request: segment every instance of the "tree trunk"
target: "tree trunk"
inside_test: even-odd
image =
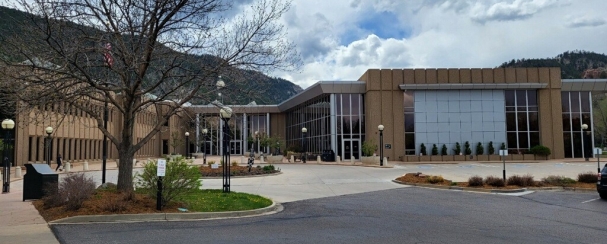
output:
[[[135,115],[133,111],[127,110],[124,114],[123,124],[123,128],[121,132],[121,142],[118,147],[119,159],[120,159],[119,166],[118,178],[117,187],[118,190],[128,192],[133,191],[133,161],[135,154],[133,142]],[[129,99],[125,102],[131,102]],[[134,106],[126,106],[131,108]]]

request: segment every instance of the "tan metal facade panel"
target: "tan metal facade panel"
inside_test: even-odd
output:
[[[484,74],[486,71],[488,74],[486,79],[484,79],[484,82],[487,83],[506,83],[505,73],[505,69],[503,68],[489,69],[485,68],[487,69],[483,69]],[[493,79],[492,80],[492,82],[489,82],[487,79]],[[492,73],[490,76],[489,73]]]
[[[380,90],[381,84],[380,85],[381,79],[381,74],[380,70],[377,69],[367,70],[368,74],[367,87],[367,91],[374,90]]]
[[[527,83],[527,69],[525,68],[515,68],[516,72],[516,82],[519,83]]]
[[[417,84],[425,84],[426,82],[425,70],[423,69],[415,69],[414,72],[415,72],[415,76],[414,83]]]
[[[483,83],[483,73],[482,69],[480,69],[474,68],[476,69],[471,69],[471,79],[472,83]]]
[[[414,70],[412,69],[404,69],[403,72],[404,77],[403,84],[415,84],[415,77]]]
[[[505,82],[508,83],[516,83],[516,72],[515,68],[506,68],[504,69],[505,73]]]
[[[532,83],[536,83],[540,82],[539,79],[539,75],[538,68],[527,68],[527,78],[528,82]]]
[[[392,86],[392,90],[398,90],[399,85],[404,83],[403,78],[404,80],[404,77],[403,70],[393,70],[392,76],[393,74]]]
[[[437,79],[438,83],[444,84],[445,83],[449,83],[449,74],[447,69],[437,69]]]
[[[392,88],[392,82],[393,78],[392,73],[394,72],[390,69],[384,69],[380,71],[381,73],[381,81],[380,90],[391,90]]]
[[[471,74],[471,70],[469,69],[461,69],[459,70],[460,74],[460,82],[463,83],[473,83],[472,81]]]
[[[426,69],[426,83],[430,84],[434,84],[438,83],[437,70],[435,69]]]
[[[404,148],[404,96],[403,92],[398,90],[392,91],[393,104],[393,108],[392,112],[393,116],[393,121],[394,135],[392,149],[394,152],[394,158],[391,157],[392,160],[397,160],[401,156],[405,155]]]
[[[553,148],[556,150],[553,150],[554,158],[560,159],[564,158],[564,153],[563,148],[564,150],[563,131],[562,117],[561,96],[561,89],[550,89],[551,95],[551,104],[552,120],[552,124]]]
[[[381,118],[380,122],[385,126],[384,133],[384,144],[393,144],[394,137],[395,125],[393,124],[394,118],[393,109],[394,111],[393,103],[393,99],[392,97],[393,93],[390,89],[390,91],[381,91]],[[394,159],[394,153],[393,149],[384,149],[384,153],[385,157],[389,157],[390,159]],[[375,131],[377,131],[377,126],[380,124],[375,124]]]
[[[561,88],[561,69],[559,68],[550,68],[550,85],[548,85],[552,88]]]
[[[460,83],[459,69],[448,69],[449,79],[449,83]]]

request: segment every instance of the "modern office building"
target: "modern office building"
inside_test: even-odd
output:
[[[360,158],[363,141],[379,142],[378,124],[384,125],[383,140],[384,155],[391,160],[409,161],[420,153],[423,142],[429,154],[434,143],[440,148],[444,145],[448,148],[448,154],[453,155],[456,142],[463,146],[468,141],[474,155],[477,143],[484,146],[486,155],[491,141],[497,151],[503,143],[511,154],[522,154],[535,145],[543,145],[551,149],[550,159],[589,157],[594,144],[593,129],[592,92],[606,92],[607,79],[561,80],[561,68],[485,68],[478,69],[369,69],[356,81],[321,81],[309,87],[302,92],[277,105],[230,105],[235,114],[229,121],[231,131],[230,154],[244,155],[251,150],[272,153],[275,146],[257,142],[260,137],[278,138],[281,150],[290,149],[301,150],[304,145],[302,128],[306,128],[306,152],[319,155],[326,150],[332,150],[343,159]],[[137,157],[154,157],[174,152],[170,148],[172,136],[190,132],[190,152],[205,152],[209,154],[220,154],[222,133],[218,107],[210,105],[194,105],[186,108],[187,112],[174,117],[163,131],[138,152]],[[54,137],[55,153],[64,152],[66,160],[99,160],[101,134],[92,126],[74,124],[63,128]],[[16,163],[20,165],[29,161],[43,161],[44,125],[22,125],[16,132]],[[139,138],[148,129],[152,114],[145,114],[137,123]],[[112,131],[119,131],[120,123],[112,123]],[[120,121],[119,113],[113,113],[112,121]],[[179,154],[186,150],[184,146],[173,149]],[[110,157],[116,158],[116,151],[112,148]],[[207,128],[208,134],[203,136],[202,130]]]

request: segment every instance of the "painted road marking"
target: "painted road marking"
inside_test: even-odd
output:
[[[601,199],[599,198],[595,198],[597,199],[593,199],[586,201],[582,202],[582,204],[590,202]]]

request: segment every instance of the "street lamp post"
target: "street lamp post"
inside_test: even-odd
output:
[[[588,129],[588,125],[586,124],[582,124],[581,129],[582,127],[582,134],[583,144],[582,142],[583,148],[583,153],[585,160],[585,161],[589,161],[590,154],[587,149],[593,147],[589,147],[589,145],[591,142],[591,140],[589,140],[590,136],[590,131],[586,130]]]
[[[381,123],[378,127],[378,129],[380,133],[380,141],[379,145],[380,153],[380,166],[383,166],[383,133],[384,127]]]
[[[205,127],[202,131],[203,135],[203,165],[206,165],[206,150],[207,134],[208,131]]]
[[[12,120],[10,119],[6,119],[2,121],[1,125],[2,127],[5,131],[5,135],[3,143],[3,156],[2,154],[3,160],[3,184],[2,193],[9,193],[10,191],[10,169],[11,167],[8,156],[8,151],[10,147],[9,145],[10,135],[10,131],[14,128],[15,124],[16,123]]]
[[[185,155],[186,159],[189,159],[190,158],[189,151],[189,132],[185,132],[186,141],[185,144]]]
[[[223,192],[226,193],[230,193],[230,152],[229,148],[230,140],[230,129],[228,123],[231,117],[232,113],[231,109],[227,108],[225,109],[220,109],[220,118],[224,121],[223,134]]]
[[[307,128],[303,127],[301,130],[302,134],[303,146],[303,157],[302,159],[303,163],[306,163],[307,155],[307,141],[306,143],[307,137],[306,139],[307,133]]]
[[[53,132],[53,128],[49,126],[50,127],[46,127],[45,131],[47,134],[46,151],[46,155],[47,163],[50,168],[51,164],[51,147],[51,135]]]
[[[221,76],[218,76],[218,81],[216,82],[216,86],[218,90],[219,90],[225,87],[225,83],[222,79]],[[220,98],[222,105],[223,103],[223,98],[221,93],[219,91],[218,95]]]

